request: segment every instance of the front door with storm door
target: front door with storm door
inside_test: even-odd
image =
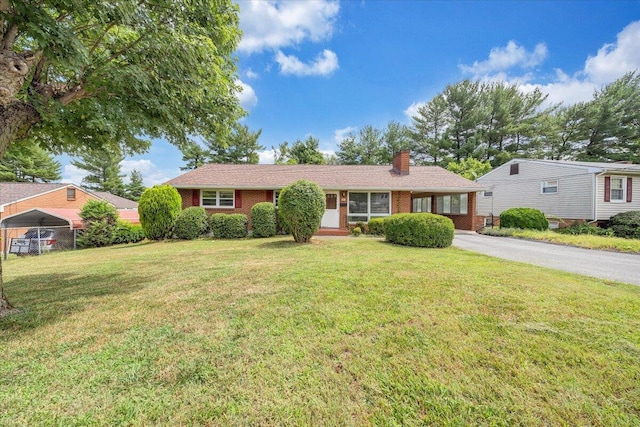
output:
[[[338,192],[326,192],[326,209],[324,214],[322,218],[321,225],[322,228],[340,228],[340,222],[338,196]]]

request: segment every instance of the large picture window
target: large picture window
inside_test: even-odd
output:
[[[425,212],[431,212],[431,205],[432,201],[431,197],[423,197],[419,198],[416,198],[412,199],[412,212],[416,213]]]
[[[202,203],[200,204],[204,207],[231,208],[235,207],[234,206],[234,190],[202,190],[201,193]]]
[[[349,222],[359,222],[357,221],[367,222],[373,217],[381,217],[390,215],[390,193],[386,192],[349,192],[348,213],[348,218]]]
[[[468,196],[467,194],[455,194],[449,195],[437,196],[436,201],[436,213],[441,214],[456,214],[465,215],[467,214]]]

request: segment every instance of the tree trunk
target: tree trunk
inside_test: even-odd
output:
[[[7,105],[0,104],[0,160],[2,160],[9,146],[15,141],[26,137],[30,128],[39,121],[41,117],[37,111],[32,105],[19,101],[13,101]],[[3,286],[2,257],[4,252],[0,251],[0,317],[11,312],[13,308],[5,296]],[[6,242],[1,242],[4,250]]]
[[[29,131],[33,125],[40,121],[41,117],[35,108],[30,104],[16,100],[6,105],[0,104],[0,160],[2,160],[6,151],[11,143],[26,137]]]

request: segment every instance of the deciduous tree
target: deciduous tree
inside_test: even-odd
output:
[[[236,64],[232,56],[240,37],[238,25],[238,6],[230,0],[156,0],[152,2],[133,0],[72,0],[64,1],[0,0],[0,161],[10,144],[26,138],[36,139],[43,145],[65,151],[120,145],[138,152],[147,148],[149,138],[162,137],[179,146],[186,144],[194,134],[206,139],[222,136],[242,113],[237,97]],[[0,310],[9,305],[3,295],[0,268]]]

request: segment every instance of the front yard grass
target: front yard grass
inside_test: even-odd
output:
[[[568,245],[590,249],[606,250],[631,253],[640,253],[640,240],[636,239],[627,239],[618,237],[589,235],[576,235],[562,234],[549,230],[543,231],[515,229],[508,228],[504,229],[496,228],[494,229],[485,229],[482,234],[501,236],[506,236],[532,240],[538,240],[558,244]]]
[[[348,425],[640,425],[640,288],[504,261],[457,249],[426,249],[395,246],[376,239],[325,239],[306,245],[294,245],[290,238],[151,243],[50,254],[40,257],[11,259],[5,263],[5,288],[11,302],[25,311],[0,320],[0,426],[42,425]]]

